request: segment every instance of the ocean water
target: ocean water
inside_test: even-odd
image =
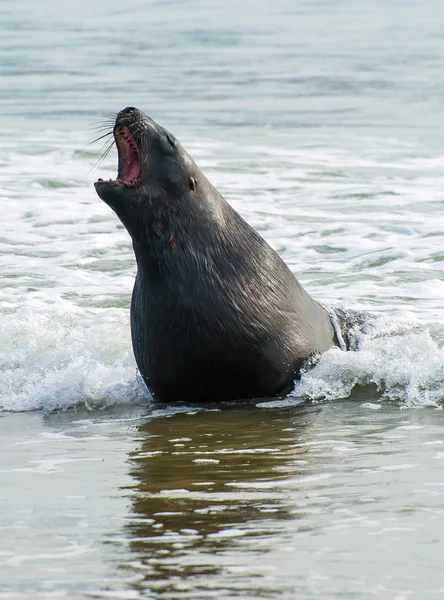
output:
[[[0,6],[0,598],[238,598],[407,599],[440,598],[444,593],[442,569],[444,492],[443,485],[444,328],[441,314],[444,294],[444,39],[444,15],[440,1],[380,0],[365,4],[350,1],[176,1],[55,3],[20,0]],[[352,351],[329,350],[297,383],[287,398],[238,407],[157,406],[138,378],[130,340],[128,311],[136,264],[128,235],[112,211],[94,194],[93,181],[116,176],[115,148],[104,158],[97,127],[128,105],[137,106],[175,134],[223,195],[278,251],[307,290],[326,305],[365,315],[351,333]]]

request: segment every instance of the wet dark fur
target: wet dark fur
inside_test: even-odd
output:
[[[98,194],[116,213],[131,235],[138,267],[131,305],[131,325],[133,346],[137,364],[146,383],[158,399],[166,401],[211,401],[275,396],[290,389],[303,361],[310,356],[324,351],[337,342],[327,312],[307,294],[278,255],[234,210],[211,184],[175,138],[137,109],[127,108],[117,115],[115,130],[122,124],[129,128],[140,149],[141,174],[137,182],[97,182],[95,186]]]

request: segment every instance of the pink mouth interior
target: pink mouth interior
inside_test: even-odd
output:
[[[140,174],[140,152],[137,144],[133,136],[127,127],[121,125],[114,133],[115,138],[118,149],[119,162],[118,169],[118,178],[122,180],[130,181],[138,178]]]

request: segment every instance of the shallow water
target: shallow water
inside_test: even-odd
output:
[[[134,2],[124,7],[113,0],[67,5],[21,1],[0,5],[0,421],[2,428],[0,459],[0,598],[106,597],[273,598],[439,598],[444,589],[439,562],[442,551],[442,408],[444,396],[444,364],[442,310],[444,263],[443,226],[443,15],[440,1],[295,2]],[[115,150],[96,168],[102,152],[93,128],[126,105],[136,105],[174,133],[225,197],[281,254],[310,293],[324,303],[372,313],[352,334],[353,352],[328,351],[285,400],[209,410],[155,406],[138,378],[129,336],[129,301],[136,267],[129,238],[111,210],[94,195],[93,181],[116,175]]]
[[[224,410],[158,410],[148,414],[140,409],[112,409],[101,413],[3,414],[1,443],[2,467],[0,589],[2,598],[205,598],[411,598],[440,597],[444,589],[444,575],[441,567],[442,545],[444,440],[441,413],[414,410],[402,411],[388,404],[372,411],[357,399],[320,405],[261,410],[249,406]],[[18,440],[17,430],[26,431],[26,437]]]

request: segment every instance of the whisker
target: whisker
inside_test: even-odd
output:
[[[109,114],[104,116],[104,118],[99,121],[96,122],[95,126],[90,129],[98,130],[106,128],[114,128],[116,118],[117,114],[113,114]]]
[[[103,125],[103,126],[91,128],[89,130],[90,132],[99,133],[106,131],[108,132],[112,132],[113,128],[111,125]]]
[[[93,127],[90,128],[90,130],[97,130],[95,131],[106,129],[113,129],[115,124],[114,121],[104,121],[99,123],[98,123]]]
[[[102,155],[88,172],[88,174],[90,173],[101,165],[106,158],[110,152],[115,143],[115,142],[114,138],[113,138],[106,149],[103,153]],[[101,147],[105,146],[105,144]]]
[[[101,160],[103,161],[108,155],[114,144],[114,140],[108,147],[106,151],[104,153]]]
[[[97,142],[102,139],[107,137],[113,134],[113,132],[112,131],[108,131],[108,132],[98,137],[86,145],[86,147],[87,147]]]
[[[111,113],[107,113],[103,114],[103,121],[110,121],[114,123],[118,113],[116,112],[109,112]]]

